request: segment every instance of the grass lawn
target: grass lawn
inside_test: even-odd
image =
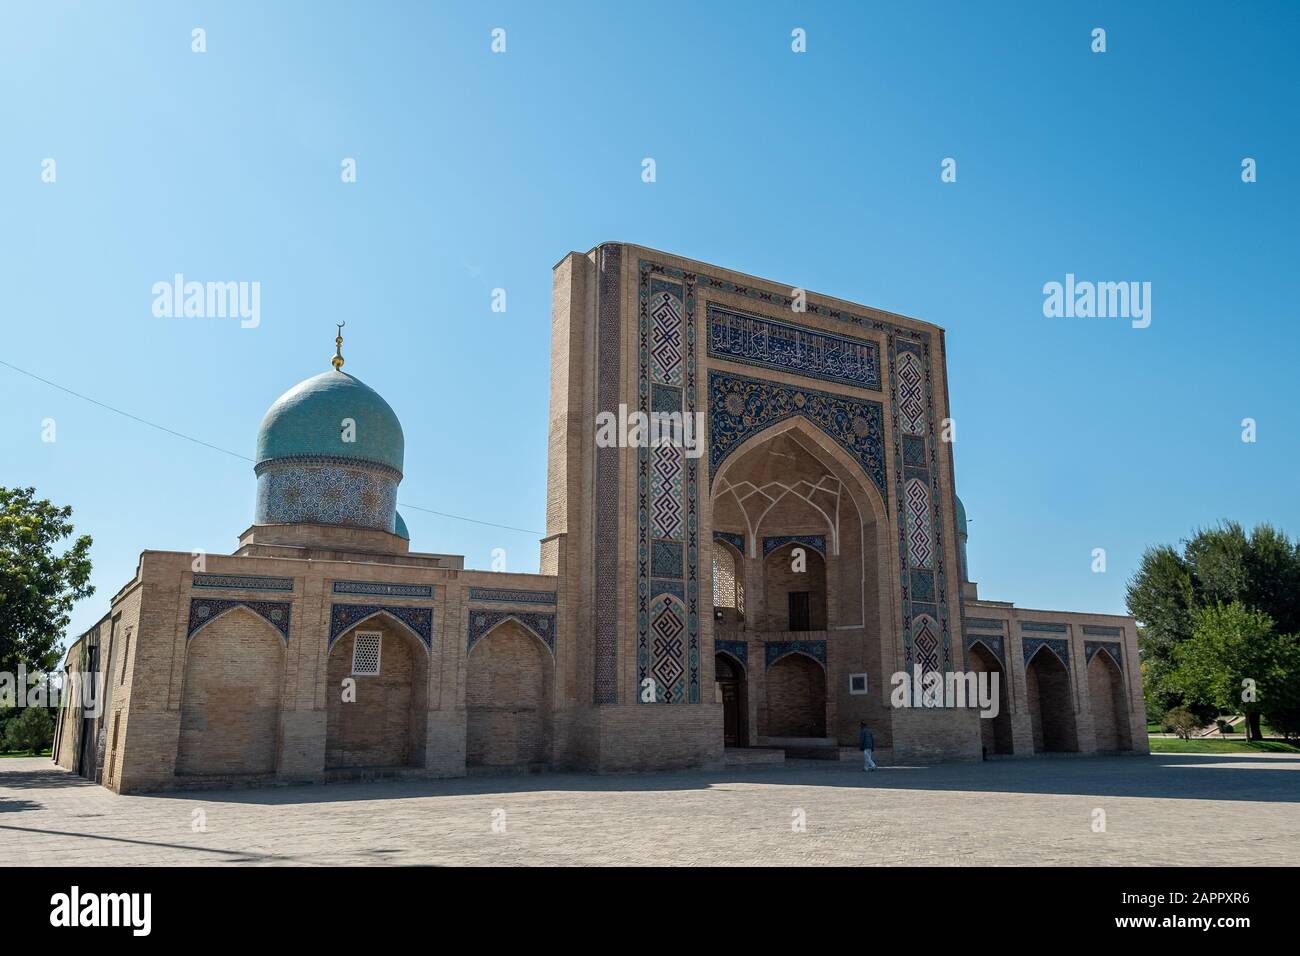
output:
[[[1151,753],[1293,753],[1300,754],[1300,745],[1279,740],[1249,741],[1242,739],[1230,739],[1202,738],[1189,740],[1153,737],[1149,739]]]
[[[40,756],[47,757],[51,755],[51,750],[47,749],[38,753],[34,753],[26,751],[18,752],[10,752],[0,753],[0,758],[9,757],[25,757]]]

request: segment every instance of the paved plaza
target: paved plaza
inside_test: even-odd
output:
[[[1300,757],[1267,755],[1155,755],[1124,757],[1022,760],[888,768],[867,775],[850,762],[791,761],[781,766],[690,772],[602,776],[575,774],[368,782],[264,789],[119,796],[56,767],[48,759],[0,758],[0,865],[85,864],[132,865],[512,864],[833,865],[1239,865],[1300,864]],[[1099,810],[1104,811],[1104,832],[1094,832]]]

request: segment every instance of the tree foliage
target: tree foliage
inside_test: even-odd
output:
[[[1186,672],[1180,676],[1177,649],[1192,638],[1201,613],[1213,608],[1240,605],[1243,610],[1260,612],[1268,617],[1272,634],[1300,635],[1300,545],[1266,523],[1255,527],[1249,536],[1238,522],[1225,522],[1214,528],[1200,529],[1179,549],[1165,544],[1148,549],[1127,590],[1129,612],[1139,621],[1138,642],[1142,657],[1144,693],[1150,713],[1162,713],[1187,705],[1207,720],[1214,716],[1216,695],[1207,690],[1190,691]],[[1261,707],[1277,707],[1280,696],[1271,701],[1260,698]],[[1250,726],[1256,733],[1259,725],[1257,712]],[[1227,709],[1243,712],[1241,700]]]
[[[52,745],[55,728],[54,721],[49,711],[43,707],[25,707],[17,717],[6,723],[6,743],[10,750],[38,754]]]
[[[36,500],[34,488],[11,489],[0,486],[0,670],[15,672],[20,660],[33,670],[51,671],[57,664],[57,645],[70,621],[70,612],[75,601],[94,593],[89,581],[91,570],[89,552],[92,542],[89,535],[78,536],[66,550],[61,550],[61,541],[72,536],[71,507],[57,507],[47,500]]]

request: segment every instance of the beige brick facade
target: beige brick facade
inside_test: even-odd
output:
[[[624,770],[720,765],[727,745],[851,748],[864,721],[873,729],[882,760],[930,760],[1145,749],[1145,725],[1132,618],[1024,610],[980,598],[964,574],[951,445],[939,437],[948,407],[944,333],[924,323],[622,243],[564,257],[554,270],[546,537],[541,542],[540,575],[466,571],[459,556],[411,551],[406,539],[377,527],[305,522],[251,527],[230,556],[144,551],[135,579],[114,597],[109,615],[69,649],[69,673],[95,667],[105,677],[104,713],[90,718],[74,703],[60,717],[55,759],[119,791],[328,779],[382,774],[461,775],[480,767]],[[932,665],[939,671],[997,673],[1002,693],[1000,717],[981,720],[973,709],[893,707],[894,674]],[[701,451],[598,442],[599,415],[640,411],[702,415]],[[734,584],[716,609],[712,599],[715,550]],[[362,666],[377,645],[378,674]]]

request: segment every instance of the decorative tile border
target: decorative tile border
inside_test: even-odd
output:
[[[827,552],[824,535],[809,535],[802,535],[763,537],[763,554],[765,558],[786,545],[793,543],[805,545],[825,557]]]
[[[1086,635],[1105,636],[1122,637],[1124,633],[1123,627],[1113,626],[1083,625],[1082,632]]]
[[[965,622],[967,627],[977,629],[1004,630],[1004,622],[997,619],[966,617]]]
[[[964,637],[964,643],[967,650],[971,649],[977,642],[988,648],[1005,670],[1006,666],[1006,659],[1004,643],[1004,638],[1002,634],[971,634],[967,633]]]
[[[509,589],[469,588],[469,601],[481,602],[553,605],[557,604],[557,592]]]
[[[885,473],[883,407],[880,402],[840,395],[711,370],[708,375],[710,483],[714,480],[726,459],[749,438],[776,424],[794,417],[802,417],[833,439],[856,460],[888,501]]]
[[[733,546],[743,557],[746,554],[744,546],[744,536],[740,534],[715,530],[713,533],[714,540],[724,541]]]
[[[684,455],[679,448],[670,461],[660,448],[652,461],[651,449],[642,446],[637,452],[637,626],[636,647],[638,688],[650,677],[655,681],[657,703],[700,703],[698,495],[699,459]],[[641,259],[638,264],[637,327],[637,408],[644,414],[679,411],[685,416],[695,415],[697,397],[696,276],[659,263]]]
[[[433,607],[421,607],[366,604],[331,604],[329,646],[333,644],[341,635],[366,619],[378,613],[386,614],[402,624],[420,639],[427,649],[432,650]]]
[[[1046,646],[1049,650],[1053,651],[1069,672],[1071,665],[1068,643],[1065,639],[1045,638],[1022,638],[1024,662],[1027,665],[1040,648]]]
[[[1123,647],[1122,642],[1102,641],[1085,641],[1085,658],[1087,663],[1091,663],[1094,656],[1103,649],[1107,651],[1123,673],[1124,668],[1123,659]]]
[[[713,358],[876,391],[881,389],[879,346],[873,341],[838,336],[804,326],[798,326],[722,307],[710,302],[706,307],[708,326],[708,355]]]
[[[748,647],[747,642],[738,640],[715,640],[715,651],[726,653],[737,660],[747,671],[748,665]]]
[[[277,630],[287,645],[289,637],[291,610],[292,605],[287,602],[275,602],[232,600],[210,600],[199,598],[191,598],[187,634],[187,641],[206,625],[224,613],[237,607],[244,607],[263,619]]]
[[[292,592],[294,587],[294,579],[290,577],[280,577],[203,573],[193,573],[191,586],[195,589],[222,589],[255,590],[283,592]]]
[[[433,598],[433,587],[429,585],[415,585],[394,583],[345,581],[334,581],[332,586],[333,594],[352,594],[372,596],[428,598]]]
[[[942,496],[934,426],[933,388],[928,335],[904,334],[904,330],[891,328],[886,337],[889,365],[894,463],[893,484],[895,488],[904,644],[904,667],[909,671],[918,663],[925,670],[952,670],[951,626],[947,608],[946,574],[943,549]]]
[[[796,641],[765,642],[765,664],[767,669],[771,668],[775,662],[784,657],[794,653],[801,653],[811,657],[825,667],[827,662],[826,641],[798,640]]]
[[[476,643],[497,626],[508,620],[515,621],[539,638],[547,647],[554,658],[555,650],[556,614],[550,613],[483,609],[470,609],[467,627],[467,653],[472,650]]]
[[[1057,633],[1068,633],[1068,626],[1063,623],[1040,622],[1030,621],[1020,621],[1021,631]]]
[[[598,353],[597,388],[597,409],[617,413],[620,402],[620,387],[622,336],[621,287],[622,247],[616,244],[601,246],[597,258],[598,280],[596,345]],[[618,560],[610,560],[594,577],[594,704],[617,704],[619,601]],[[595,454],[595,554],[615,556],[618,552],[620,502],[619,497],[620,472],[618,447],[597,447]]]

